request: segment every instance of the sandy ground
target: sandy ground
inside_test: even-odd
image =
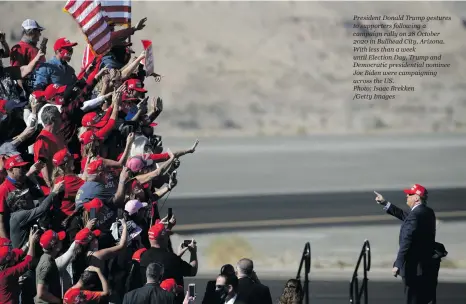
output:
[[[141,51],[140,39],[151,39],[154,43],[156,71],[166,76],[160,84],[147,80],[152,95],[161,95],[165,102],[165,111],[159,120],[161,133],[167,136],[178,136],[196,134],[201,136],[260,135],[299,135],[317,133],[411,132],[464,131],[466,124],[464,89],[466,74],[465,32],[460,18],[466,10],[463,4],[442,2],[405,2],[402,7],[395,2],[246,2],[242,1],[228,2],[149,2],[133,1],[133,20],[149,17],[147,28],[134,37],[136,53]],[[396,78],[395,82],[416,85],[416,93],[401,93],[395,100],[385,101],[352,100],[352,21],[353,14],[404,14],[452,17],[451,21],[429,23],[427,30],[440,31],[445,44],[420,47],[416,51],[418,55],[442,55],[444,63],[452,63],[452,68],[442,70],[436,78],[429,77],[406,79]],[[48,30],[44,33],[52,42],[61,35],[80,42],[72,62],[75,67],[79,66],[84,45],[84,39],[73,19],[61,10],[66,1],[1,1],[0,6],[0,28],[8,33],[8,40],[11,45],[20,38],[20,23],[27,18],[34,18]]]

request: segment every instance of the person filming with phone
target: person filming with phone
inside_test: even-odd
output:
[[[177,285],[184,286],[184,277],[192,277],[196,276],[198,269],[197,249],[195,240],[187,240],[180,244],[180,249],[177,255],[167,249],[169,236],[173,223],[169,219],[166,227],[163,221],[169,217],[167,217],[150,228],[148,233],[151,246],[147,251],[142,254],[140,263],[141,269],[141,274],[145,274],[146,269],[150,263],[161,263],[164,267],[164,273],[161,280],[171,278],[175,279]],[[186,251],[189,251],[191,255],[189,263],[183,260],[181,257]],[[145,282],[145,276],[141,279]]]

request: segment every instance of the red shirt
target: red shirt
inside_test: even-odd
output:
[[[27,65],[38,55],[39,49],[35,46],[23,41],[21,41],[12,47],[10,53],[10,65],[13,66],[18,66],[18,67],[22,66]],[[38,61],[41,62],[45,62],[45,55]]]
[[[27,255],[24,260],[18,264],[8,268],[0,272],[0,303],[5,304],[15,304],[19,303],[20,285],[19,287],[18,278],[25,273],[25,272],[30,266],[33,258],[29,255]]]
[[[69,288],[64,295],[64,304],[86,303],[99,303],[101,296],[102,292],[98,292],[85,290],[80,290],[80,293],[79,299],[71,298],[70,298],[69,294],[75,290],[79,290],[78,288]]]
[[[45,158],[47,161],[47,167],[49,174],[49,178],[51,178],[54,166],[53,163],[53,158],[54,154],[60,150],[65,148],[65,145],[61,138],[44,129],[43,129],[38,136],[36,141],[33,146],[34,154],[34,162],[36,162],[41,158]],[[42,173],[38,176],[42,177]]]
[[[60,150],[65,148],[64,142],[58,137],[45,129],[44,128],[38,136],[36,141],[33,146],[34,150],[34,162],[37,162],[39,159],[39,157],[43,157],[47,159],[49,163],[53,166],[52,158],[54,154]]]
[[[6,203],[6,199],[7,199],[9,193],[17,189],[15,185],[8,179],[5,179],[3,183],[0,186],[0,213],[3,213],[4,217],[8,214],[9,216],[9,209]]]
[[[64,176],[59,176],[55,181],[55,185],[63,180],[65,181],[65,194],[61,204],[60,210],[68,216],[70,216],[75,210],[75,198],[77,193],[79,189],[85,182],[84,180],[75,175],[68,175]]]

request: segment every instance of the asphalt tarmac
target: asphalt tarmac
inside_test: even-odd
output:
[[[421,134],[419,135],[364,135],[289,137],[247,138],[201,138],[195,153],[183,156],[178,171],[178,184],[170,198],[217,197],[221,196],[278,195],[364,191],[377,191],[399,190],[418,182],[430,190],[442,188],[465,187],[466,173],[466,136],[462,134]],[[191,147],[196,138],[188,139],[164,138],[164,146],[174,151]],[[284,203],[289,203],[285,196]]]
[[[315,304],[339,304],[350,303],[349,298],[349,281],[324,281],[314,280],[311,272],[310,293],[310,303]],[[378,304],[389,304],[404,303],[403,292],[403,285],[401,281],[396,279],[392,282],[388,282],[370,281],[370,275],[368,293],[369,303]],[[465,283],[448,283],[440,282],[437,289],[437,303],[456,304],[462,304],[466,303],[466,298]],[[272,295],[273,303],[277,303],[287,279],[283,280],[263,280],[263,284],[269,286]],[[195,303],[202,303],[202,299],[204,294],[207,280],[203,279],[197,279],[185,278],[185,284],[195,283],[198,296]]]
[[[386,215],[381,206],[374,201],[375,196],[372,191],[337,193],[316,193],[291,195],[272,195],[205,198],[168,198],[164,205],[162,199],[162,215],[167,211],[167,207],[172,207],[178,223],[175,230],[179,231],[186,229],[192,232],[228,230],[255,228],[267,228],[322,225],[349,225],[364,224],[397,223],[396,219]],[[450,189],[429,189],[429,198],[428,203],[437,214],[437,218],[443,221],[466,219],[466,205],[464,201],[466,194],[466,188],[454,188]],[[403,208],[408,208],[405,204],[405,195],[401,189],[397,191],[380,191],[387,200]]]

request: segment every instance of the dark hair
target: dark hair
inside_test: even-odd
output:
[[[6,201],[7,205],[10,210],[11,213],[15,212],[19,210],[23,210],[27,207],[28,203],[28,202],[25,195],[24,190],[20,190],[18,189],[9,193]]]
[[[220,272],[221,275],[235,275],[235,271],[234,267],[230,264],[226,264],[221,267]]]
[[[45,108],[44,108],[41,115],[41,118],[44,126],[49,125],[50,125],[56,121],[56,118],[61,114],[56,106],[49,106]]]
[[[235,275],[228,275],[222,274],[218,276],[221,277],[223,277],[225,280],[225,285],[231,285],[233,289],[236,292],[238,290],[239,280],[237,276]]]
[[[81,281],[82,279],[83,285],[82,289],[90,290],[100,282],[100,280],[96,272],[92,271],[85,271],[81,274],[80,279]]]

